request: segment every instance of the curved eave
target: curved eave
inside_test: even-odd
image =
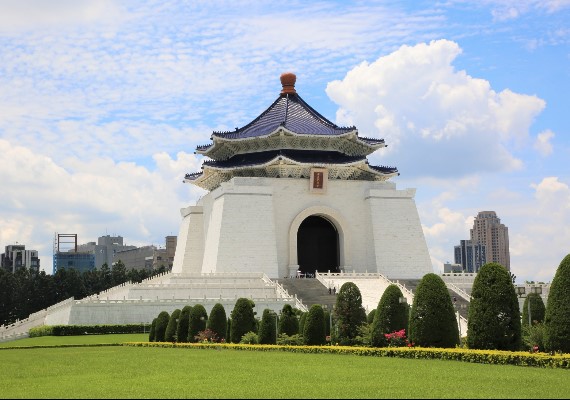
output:
[[[317,140],[320,141],[333,141],[341,139],[347,140],[363,148],[362,154],[367,155],[381,148],[386,147],[384,139],[359,138],[357,129],[353,129],[344,133],[336,135],[325,135],[306,133],[298,133],[281,126],[269,133],[261,136],[257,136],[241,138],[227,138],[216,136],[212,136],[213,144],[196,147],[195,153],[210,157],[214,159],[218,159],[217,155],[223,154],[222,160],[236,154],[240,154],[239,147],[248,148],[248,152],[253,151],[247,147],[254,143],[260,144],[271,139],[280,137],[287,138],[295,138],[309,142]],[[264,151],[272,147],[266,147],[259,151]],[[231,148],[230,152],[225,149],[226,146]]]

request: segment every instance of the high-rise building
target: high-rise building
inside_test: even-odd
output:
[[[482,244],[486,246],[486,262],[494,262],[503,265],[506,269],[510,271],[510,259],[509,244],[508,229],[500,220],[494,211],[483,211],[478,213],[477,217],[475,218],[473,227],[470,231],[471,242],[475,244]]]
[[[106,235],[98,238],[97,244],[94,242],[90,242],[77,246],[78,251],[83,252],[88,252],[94,254],[95,260],[95,267],[100,268],[105,262],[110,269],[116,260],[115,255],[119,252],[136,249],[136,246],[129,245],[125,245],[122,236],[114,236]]]
[[[5,247],[5,253],[1,254],[0,264],[2,268],[9,272],[14,273],[20,269],[29,269],[30,271],[39,272],[40,264],[40,259],[36,250],[25,250],[25,245],[10,245]]]
[[[485,264],[487,259],[486,256],[486,245],[479,243],[474,243],[470,240],[460,240],[460,245],[454,247],[454,252],[455,264],[461,265],[463,272],[470,273],[478,273],[481,266]]]

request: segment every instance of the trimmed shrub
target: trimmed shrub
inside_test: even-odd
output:
[[[299,334],[299,320],[295,311],[291,305],[287,304],[283,306],[279,320],[278,329],[279,334],[284,334],[288,336]]]
[[[255,304],[251,299],[245,298],[238,298],[234,307],[231,313],[230,342],[235,343],[239,343],[244,335],[249,332],[257,332],[257,324],[254,311]]]
[[[325,334],[326,336],[330,336],[331,318],[331,314],[326,308],[324,312],[325,326]]]
[[[200,304],[197,304],[193,306],[189,316],[189,323],[187,340],[191,343],[195,342],[198,340],[196,337],[198,333],[205,330],[207,322],[208,316],[204,306]]]
[[[303,312],[300,314],[299,323],[299,334],[302,336],[304,333],[304,327],[306,322],[307,312]]]
[[[151,324],[151,327],[149,333],[149,342],[154,342],[156,337],[156,324],[157,318],[154,318]]]
[[[192,308],[192,306],[188,305],[182,308],[182,310],[180,314],[176,332],[177,342],[182,343],[188,341],[188,335],[189,319]]]
[[[546,307],[545,318],[545,346],[547,351],[570,353],[570,253],[561,262],[552,281]]]
[[[228,318],[227,321],[226,341],[231,342],[230,337],[231,339],[231,318]]]
[[[158,316],[155,327],[155,341],[160,342],[164,342],[165,340],[165,333],[170,317],[169,313],[165,311],[161,311]]]
[[[367,322],[368,324],[372,324],[373,322],[376,311],[376,309],[373,309],[368,313],[367,318]]]
[[[409,315],[407,303],[401,303],[400,300],[404,295],[398,286],[394,284],[390,284],[383,293],[377,307],[372,324],[371,335],[371,345],[377,347],[383,347],[388,345],[385,335],[408,328],[408,321]]]
[[[343,345],[350,345],[354,344],[356,338],[359,334],[359,330],[360,326],[366,323],[367,316],[362,304],[362,295],[357,285],[352,282],[345,282],[341,287],[337,296],[334,312],[335,322],[333,329],[333,341]]]
[[[418,285],[415,294],[410,316],[408,337],[410,342],[417,346],[426,347],[452,348],[460,344],[458,326],[455,313],[450,294],[444,282],[440,276],[433,273],[427,273],[422,279]]]
[[[273,311],[269,309],[264,309],[258,332],[258,344],[276,344],[276,338],[277,334],[276,330],[277,318],[277,314]]]
[[[242,344],[258,344],[258,335],[254,332],[250,331],[243,335],[239,343]]]
[[[544,323],[536,323],[530,326],[527,324],[522,327],[522,338],[524,346],[526,349],[532,352],[545,352],[545,344],[544,338],[546,329]]]
[[[225,310],[221,303],[216,303],[212,309],[206,325],[207,328],[216,333],[217,339],[220,341],[225,341],[227,332],[227,318]]]
[[[481,267],[474,281],[471,294],[471,299],[468,314],[468,327],[467,346],[472,349],[497,350],[509,350],[513,351],[521,349],[522,342],[521,321],[518,298],[509,272],[506,268],[497,263],[487,263]]]
[[[317,304],[313,304],[310,308],[306,318],[303,334],[304,343],[307,345],[322,345],[326,343],[326,336],[325,332],[326,328],[325,324],[324,311],[321,305]]]
[[[303,338],[301,335],[297,334],[289,336],[290,335],[283,334],[279,334],[277,341],[277,344],[280,345],[295,346],[299,346],[303,345]]]
[[[170,317],[168,324],[165,331],[165,338],[164,340],[168,342],[175,342],[176,340],[176,333],[177,329],[178,321],[181,311],[180,309],[175,309],[177,310],[174,310]]]
[[[531,325],[538,323],[542,323],[544,321],[545,311],[545,306],[543,301],[540,295],[536,293],[529,293],[525,299],[523,306],[522,313],[522,327],[529,326],[529,302],[530,304],[530,317],[532,318]]]

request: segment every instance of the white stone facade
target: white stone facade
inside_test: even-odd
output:
[[[395,184],[390,182],[347,180],[328,180],[325,193],[310,192],[309,179],[253,177],[234,177],[203,197],[196,206],[181,209],[182,220],[172,273],[264,273],[271,278],[293,276],[297,270],[297,232],[304,219],[312,215],[323,217],[334,225],[338,234],[340,270],[379,273],[391,279],[418,279],[433,270],[414,199],[415,189],[397,190]]]

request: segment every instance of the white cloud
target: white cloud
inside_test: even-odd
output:
[[[540,155],[545,156],[551,155],[553,151],[553,147],[551,143],[551,139],[555,137],[555,135],[551,130],[547,130],[538,134],[538,135],[534,144],[534,148],[538,151]]]
[[[490,86],[488,81],[471,77],[464,71],[457,71],[451,64],[462,51],[456,43],[446,40],[439,40],[412,46],[402,46],[398,50],[371,63],[364,62],[347,73],[343,80],[329,82],[326,91],[330,98],[340,106],[336,120],[343,125],[356,125],[363,136],[383,137],[390,148],[372,157],[380,157],[383,153],[386,160],[396,160],[400,172],[408,174],[415,173],[434,176],[462,176],[484,171],[490,172],[516,170],[522,168],[522,161],[515,156],[510,148],[526,142],[529,137],[529,128],[535,118],[545,106],[545,102],[535,96],[517,94],[507,89],[497,93]]]

